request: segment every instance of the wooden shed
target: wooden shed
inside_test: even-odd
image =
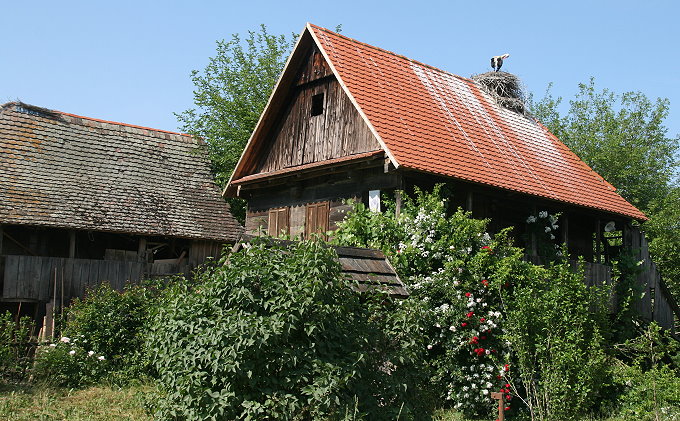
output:
[[[87,288],[105,281],[119,289],[126,282],[159,275],[187,272],[210,256],[219,256],[223,243],[235,243],[242,229],[231,213],[212,177],[203,143],[187,135],[91,118],[41,108],[18,102],[0,105],[0,309],[40,317],[45,311],[45,302],[62,306],[72,298],[81,296]]]
[[[502,106],[480,83],[314,25],[307,24],[295,47],[224,193],[228,197],[242,197],[248,201],[245,232],[297,236],[333,230],[348,210],[345,199],[356,199],[379,211],[381,196],[390,195],[400,207],[399,190],[411,191],[416,187],[427,189],[444,182],[452,193],[451,204],[471,212],[475,218],[489,218],[491,232],[512,225],[518,245],[525,247],[531,259],[540,260],[540,252],[526,220],[542,211],[561,215],[555,238],[566,243],[571,257],[583,256],[595,268],[588,273],[611,275],[609,262],[623,246],[640,251],[645,238],[633,222],[646,220],[646,216],[617,193],[616,188],[602,178],[536,120],[516,110]],[[673,320],[671,298],[667,293],[653,302],[666,320]],[[665,290],[652,274],[644,287],[659,291]],[[652,302],[643,305],[645,317],[652,318]]]

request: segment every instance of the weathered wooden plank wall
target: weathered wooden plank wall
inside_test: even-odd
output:
[[[283,114],[271,138],[271,146],[264,154],[256,173],[271,171],[381,149],[380,145],[359,113],[338,82],[331,76],[324,79],[319,79],[296,88],[289,105]],[[314,96],[323,96],[323,113],[312,116],[312,104]]]
[[[2,299],[12,300],[47,301],[54,295],[54,285],[56,280],[58,290],[60,295],[63,287],[64,296],[69,298],[82,296],[86,290],[103,282],[109,282],[113,289],[121,290],[126,282],[135,282],[140,280],[146,268],[146,263],[138,262],[113,261],[18,255],[6,255],[5,260],[4,281],[2,295]]]

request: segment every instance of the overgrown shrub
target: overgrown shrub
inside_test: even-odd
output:
[[[67,309],[63,323],[63,338],[51,344],[44,344],[36,355],[34,378],[58,385],[73,387],[96,383],[104,378],[118,383],[122,383],[152,374],[151,357],[145,353],[144,346],[149,323],[166,290],[174,288],[174,284],[181,283],[181,278],[169,278],[163,280],[147,281],[137,285],[128,285],[122,292],[113,290],[106,282],[88,291],[84,298],[75,300]]]
[[[371,212],[360,203],[356,204],[335,234],[336,242],[347,245],[378,247],[386,253],[410,288],[411,296],[404,308],[418,308],[426,355],[421,368],[429,377],[428,381],[441,405],[453,406],[469,415],[489,415],[495,404],[490,396],[493,391],[504,390],[508,399],[512,398],[506,379],[509,367],[508,350],[502,338],[504,318],[501,312],[501,290],[511,289],[515,278],[525,273],[521,250],[513,247],[506,230],[493,238],[486,232],[487,221],[472,219],[469,214],[460,210],[452,213],[447,212],[447,200],[440,195],[440,186],[431,193],[416,190],[415,198],[404,196],[404,203],[399,217],[395,217],[393,205],[388,203],[386,213]]]
[[[603,333],[608,327],[607,291],[585,286],[583,272],[572,268],[568,261],[554,263],[547,267],[532,267],[530,276],[519,279],[511,294],[505,295],[506,335],[517,367],[516,374],[510,382],[518,389],[533,419],[546,420],[556,420],[577,419],[585,413],[595,411],[605,397],[606,387],[611,383]]]
[[[4,379],[9,379],[18,380],[24,378],[25,374],[31,363],[31,355],[33,351],[33,345],[31,342],[31,334],[34,328],[33,323],[29,317],[22,318],[16,321],[10,312],[6,312],[0,315],[0,377]]]
[[[162,419],[338,419],[408,419],[419,400],[407,398],[415,392],[408,383],[397,383],[406,379],[408,360],[387,360],[402,343],[398,337],[390,339],[377,326],[383,324],[386,313],[379,310],[381,301],[365,304],[342,276],[334,251],[319,242],[294,243],[286,246],[255,241],[252,246],[230,256],[227,262],[199,275],[194,290],[174,296],[156,316],[149,342],[149,353],[155,354],[161,392],[157,399],[156,416]],[[400,320],[392,319],[391,325],[397,327]]]
[[[33,375],[36,380],[53,385],[65,387],[79,387],[94,384],[102,380],[109,372],[111,364],[105,357],[92,351],[90,345],[84,336],[71,338],[62,336],[59,341],[40,347],[37,352],[33,369]]]

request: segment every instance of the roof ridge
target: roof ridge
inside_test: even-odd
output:
[[[71,117],[80,118],[93,121],[115,125],[141,129],[170,134],[192,137],[190,134],[159,129],[149,127],[114,121],[101,119],[59,111],[37,106],[19,101],[11,101],[0,105],[0,110],[3,110],[12,105],[27,106],[44,112],[47,111],[51,113],[54,113]]]
[[[423,62],[392,51],[381,48],[371,44],[369,44],[333,31],[329,29],[311,23],[307,23],[311,26],[321,31],[332,34],[348,41],[362,45],[382,52],[391,55],[401,58],[421,66],[462,79],[466,80],[475,81],[470,78],[462,76],[456,74],[428,64]]]

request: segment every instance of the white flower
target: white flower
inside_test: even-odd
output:
[[[536,217],[532,215],[528,217],[526,221],[528,223],[532,223],[536,222]]]
[[[52,347],[56,347],[56,344],[52,343],[48,346]]]
[[[543,211],[539,212],[538,216],[541,218],[546,218],[548,216],[548,212],[546,211]]]
[[[551,231],[551,228],[547,226],[545,228],[545,232],[547,233]]]
[[[73,355],[77,352],[75,350],[71,350],[70,352],[69,350],[69,355]]]
[[[428,346],[427,344],[427,349],[430,350],[432,349],[432,345],[430,343]]]
[[[100,356],[99,355],[98,360],[102,361],[105,360],[105,357],[103,356]]]
[[[94,351],[90,350],[88,353],[88,356],[90,356],[94,355]]]
[[[64,343],[68,343],[70,342],[70,338],[66,337],[63,337],[59,340]]]
[[[555,238],[555,237],[552,233],[550,236],[551,240],[554,240]]]
[[[490,354],[490,350],[486,349],[485,352],[486,355],[489,355]]]
[[[456,331],[456,327],[454,326],[450,326],[449,329],[451,332],[455,332]]]
[[[484,395],[488,395],[489,391],[487,389],[483,389],[482,392]]]

